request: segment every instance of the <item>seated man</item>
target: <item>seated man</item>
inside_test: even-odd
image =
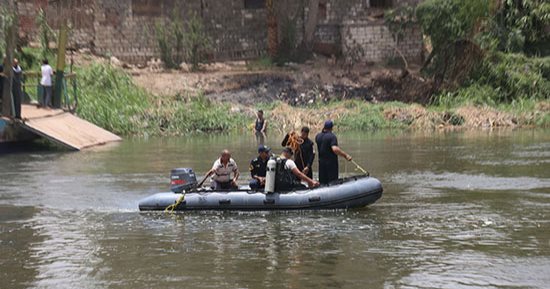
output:
[[[295,177],[307,183],[310,188],[314,187],[319,186],[319,182],[315,181],[308,177],[300,171],[297,167],[295,163],[291,158],[293,154],[292,149],[288,147],[285,147],[281,155],[277,160],[276,171],[275,191],[289,191],[289,190],[305,188]]]
[[[249,183],[249,185],[252,190],[257,190],[265,188],[265,179],[267,168],[267,162],[269,161],[270,153],[270,148],[261,144],[258,148],[258,156],[250,162],[250,167],[249,167],[252,179]]]
[[[234,189],[238,189],[237,182],[239,175],[238,168],[236,162],[232,159],[229,151],[226,149],[221,152],[221,157],[215,161],[211,170],[209,170],[204,178],[205,179],[212,175],[212,181],[211,185],[212,189],[217,190]],[[233,174],[233,178],[231,178],[231,174]]]

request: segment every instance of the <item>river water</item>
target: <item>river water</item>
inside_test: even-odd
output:
[[[385,192],[378,202],[364,209],[344,211],[264,212],[143,213],[137,211],[137,200],[158,191],[167,191],[169,169],[176,167],[192,167],[201,173],[207,170],[222,148],[230,148],[246,179],[249,160],[255,153],[256,138],[246,135],[198,136],[190,138],[131,139],[115,145],[77,153],[53,152],[38,148],[24,152],[0,156],[0,288],[356,288],[550,288],[550,130],[413,133],[393,132],[339,134],[340,145],[384,184]],[[341,173],[346,176],[356,173],[349,163],[341,161]],[[265,142],[278,149],[279,138],[270,137]]]

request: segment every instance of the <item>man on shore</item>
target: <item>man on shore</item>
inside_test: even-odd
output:
[[[259,145],[258,150],[258,157],[252,160],[249,167],[252,179],[249,183],[249,185],[252,190],[257,190],[265,188],[265,180],[267,169],[267,162],[269,161],[270,153],[270,148],[263,145]]]
[[[351,161],[352,157],[341,149],[338,145],[337,137],[332,132],[334,124],[331,120],[326,120],[323,129],[315,138],[318,147],[319,161],[319,183],[326,185],[333,181],[338,179],[339,174],[338,167],[338,156],[344,157],[346,160]]]
[[[239,175],[239,171],[236,163],[231,157],[231,153],[226,149],[221,152],[220,158],[215,161],[211,170],[209,170],[204,178],[205,179],[212,175],[213,175],[212,180],[211,187],[215,190],[238,189],[237,182]],[[233,177],[230,175],[233,174]]]

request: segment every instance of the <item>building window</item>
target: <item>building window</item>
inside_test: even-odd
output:
[[[370,7],[375,8],[391,8],[393,5],[392,0],[369,0]]]
[[[262,9],[266,7],[265,2],[265,0],[244,0],[244,8],[247,9]]]

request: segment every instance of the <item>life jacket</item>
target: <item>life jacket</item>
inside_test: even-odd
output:
[[[276,168],[275,187],[275,191],[287,191],[291,190],[301,183],[299,182],[293,174],[291,170],[285,168],[285,166],[287,159],[277,158],[276,163]]]

